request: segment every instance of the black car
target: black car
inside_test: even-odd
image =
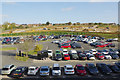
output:
[[[118,63],[114,63],[120,68],[120,62],[116,62]]]
[[[104,74],[108,74],[112,73],[112,70],[104,63],[96,63],[96,66],[100,72]]]
[[[77,55],[79,56],[79,59],[84,60],[88,59],[87,58],[86,55],[81,53],[82,54]]]
[[[119,69],[117,65],[108,65],[111,70],[116,73],[120,73],[120,67]]]
[[[106,42],[112,42],[114,40],[112,39],[107,39]]]
[[[92,63],[86,63],[86,68],[89,73],[93,75],[97,75],[99,72],[96,66]]]
[[[119,57],[116,53],[112,52],[109,53],[113,60],[114,59],[119,59]]]
[[[80,50],[77,50],[77,53],[78,55],[84,53]]]
[[[72,43],[71,46],[73,48],[81,48],[81,44],[79,43]]]
[[[13,69],[12,76],[12,77],[17,78],[23,77],[26,73],[28,70],[28,68],[26,67],[17,67],[14,71]]]
[[[62,60],[62,54],[56,54],[55,59],[58,61]]]

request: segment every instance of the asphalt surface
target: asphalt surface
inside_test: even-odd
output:
[[[56,63],[60,64],[61,68],[62,67],[67,64],[70,64],[74,66],[74,65],[79,64],[85,65],[87,63],[94,63],[94,64],[103,62],[107,64],[114,64],[114,63],[119,61],[117,60],[93,60],[95,61],[87,60],[71,60],[67,61],[61,60],[63,61],[57,61],[49,59],[45,60],[38,60],[35,58],[34,57],[30,58],[29,59],[28,61],[24,62],[16,60],[15,57],[16,51],[12,50],[14,51],[2,51],[2,53],[0,53],[1,56],[2,54],[2,66],[0,67],[0,71],[1,73],[1,69],[4,65],[13,64],[17,66],[17,67],[20,66],[28,66],[28,67],[32,65],[37,66],[48,66],[52,67],[53,64]],[[67,79],[67,78],[71,77],[75,79],[84,80],[93,80],[98,79],[96,80],[101,80],[102,77],[102,80],[108,80],[106,79],[111,80],[109,79],[115,80],[117,80],[115,79],[120,80],[119,76],[120,76],[120,74],[113,74],[110,76],[102,75],[96,76],[86,75],[84,78],[83,76],[81,77],[82,76],[72,75],[73,76],[68,75],[64,75],[57,77],[57,79],[58,80],[61,78],[63,79]],[[53,40],[51,40],[47,41],[40,42],[37,44],[42,44],[43,46],[44,51],[46,49],[50,49],[54,51],[55,53],[55,50],[59,50],[59,47],[58,49],[57,44],[54,44],[50,42]],[[37,76],[25,76],[24,79],[26,79],[31,80],[28,78],[37,79],[50,79],[48,80],[52,79],[50,80],[56,79],[56,77],[51,76],[45,77],[44,78],[39,76],[39,75]],[[89,50],[95,48],[93,47],[92,47],[88,44],[86,44],[81,42],[79,43],[83,46],[82,47],[81,49],[76,49],[79,50]],[[8,80],[8,78],[11,79],[11,78],[5,75],[1,76],[0,74],[0,77],[5,78],[2,80],[5,80],[6,77],[7,79]],[[115,48],[118,48],[118,43],[116,42],[114,42],[116,46]],[[8,45],[2,45],[4,46],[2,47],[8,47]],[[99,49],[106,49],[104,48],[96,48]],[[10,46],[15,46],[13,45],[9,45]],[[21,79],[23,80],[23,78]],[[119,79],[117,79],[118,77]]]

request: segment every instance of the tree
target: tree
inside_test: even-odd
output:
[[[9,23],[7,22],[5,22],[2,26],[6,31],[8,28]]]
[[[31,40],[26,40],[24,43],[18,44],[16,46],[18,50],[25,52],[26,56],[30,50],[34,49],[34,45],[35,43]]]
[[[51,23],[47,22],[46,21],[46,25],[49,25]]]
[[[72,23],[70,22],[68,22],[68,25],[72,25]]]
[[[41,50],[41,49],[37,44],[34,49],[35,52],[37,52]]]
[[[77,21],[77,25],[80,25],[79,21],[78,23]]]
[[[21,24],[18,28],[24,28]]]

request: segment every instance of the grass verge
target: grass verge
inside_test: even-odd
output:
[[[16,50],[16,48],[14,47],[2,47],[1,49],[0,47],[0,51],[7,51],[12,50]]]
[[[15,56],[15,59],[21,61],[26,61],[30,58],[26,57]]]

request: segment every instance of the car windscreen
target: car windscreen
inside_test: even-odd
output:
[[[69,55],[64,55],[65,57],[69,57]]]
[[[84,67],[82,66],[78,66],[77,69],[80,70],[84,70]]]
[[[29,70],[36,70],[33,68],[29,68]]]
[[[9,70],[9,68],[2,68],[2,70]]]
[[[17,69],[14,71],[19,72],[21,71],[21,69]]]
[[[66,53],[68,52],[66,51],[62,51]]]
[[[69,70],[74,69],[72,67],[68,67],[67,70]]]
[[[42,71],[48,71],[48,68],[44,68],[42,69],[40,70]]]
[[[57,57],[62,57],[62,55],[60,54],[56,54]]]
[[[56,53],[60,53],[60,51],[56,51]]]
[[[60,70],[60,68],[58,67],[53,67],[53,70]]]
[[[51,53],[51,51],[48,51],[48,53]]]

